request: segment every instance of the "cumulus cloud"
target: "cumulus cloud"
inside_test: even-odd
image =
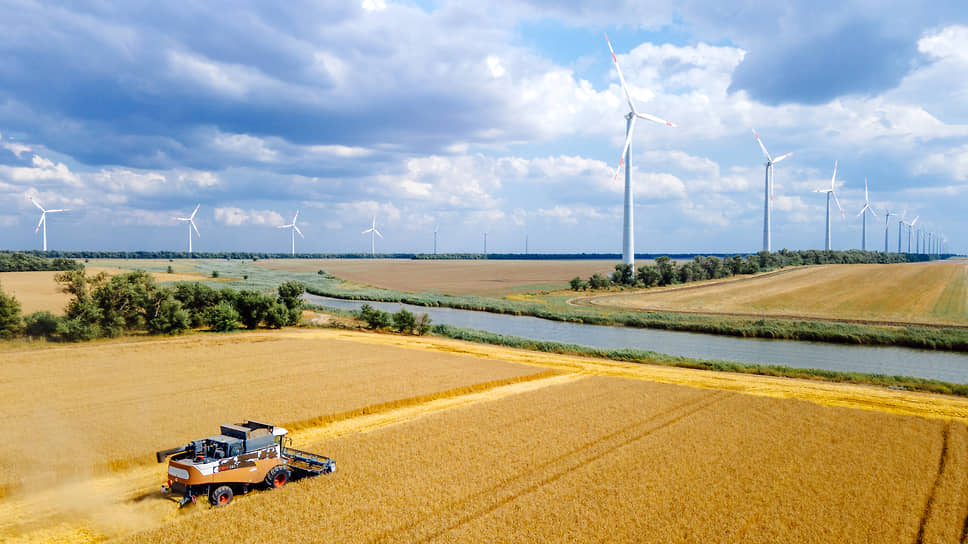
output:
[[[244,225],[271,226],[280,226],[287,223],[280,214],[269,210],[245,210],[234,207],[221,207],[214,210],[214,216],[216,221],[227,226],[237,227]]]

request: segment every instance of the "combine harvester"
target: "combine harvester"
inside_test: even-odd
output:
[[[248,492],[250,487],[264,484],[269,489],[282,487],[291,479],[334,472],[336,467],[334,459],[286,447],[292,443],[284,428],[253,421],[247,421],[237,425],[227,424],[221,426],[219,435],[192,441],[186,446],[156,452],[156,459],[160,463],[169,458],[167,485],[162,486],[162,494],[173,496],[180,506],[196,502],[198,496],[207,496],[214,507],[229,504],[235,494]]]

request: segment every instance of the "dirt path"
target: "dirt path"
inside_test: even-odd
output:
[[[968,421],[968,399],[890,390],[872,387],[633,364],[549,354],[435,338],[420,338],[325,329],[283,331],[277,334],[311,338],[351,340],[362,344],[395,345],[417,350],[446,352],[531,365],[554,370],[556,374],[541,373],[535,378],[450,397],[393,406],[331,422],[299,429],[291,433],[295,447],[355,433],[364,433],[417,419],[432,414],[569,383],[593,375],[640,379],[707,389],[779,398],[795,398],[829,406],[842,406],[907,415]],[[0,499],[0,542],[94,542],[121,537],[135,531],[158,526],[175,518],[202,514],[207,507],[179,509],[173,502],[164,499],[158,490],[164,476],[163,465],[152,464],[132,467],[101,476],[83,478],[51,488],[11,494]]]

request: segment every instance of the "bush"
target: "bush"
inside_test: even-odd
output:
[[[581,290],[585,290],[588,288],[588,284],[579,277],[577,276],[572,278],[569,283],[572,290],[577,291]]]
[[[165,293],[156,295],[155,308],[154,314],[147,320],[147,327],[150,332],[156,334],[166,334],[171,335],[178,334],[190,328],[191,324],[191,318],[188,311],[183,308],[181,302],[175,299],[171,293]]]
[[[7,295],[0,291],[0,338],[10,338],[18,334],[21,329],[21,307],[19,302],[12,296]]]
[[[363,304],[360,309],[359,318],[365,322],[370,329],[385,329],[389,327],[391,322],[391,318],[390,314],[374,308],[367,304]]]
[[[244,290],[238,292],[234,305],[242,322],[247,329],[255,329],[265,318],[270,309],[276,302],[271,296],[259,292]]]
[[[417,321],[417,325],[415,330],[416,334],[420,335],[424,335],[430,332],[431,328],[431,319],[429,315],[425,313],[418,315]]]
[[[207,311],[205,320],[214,332],[228,332],[238,329],[240,315],[231,304],[225,301],[222,301]]]
[[[59,320],[57,331],[60,336],[66,340],[75,342],[92,340],[100,336],[100,328],[97,323],[88,320],[82,317],[75,317],[66,319]]]
[[[413,313],[402,307],[398,312],[394,313],[392,318],[394,327],[399,331],[405,333],[409,333],[415,331],[416,325],[416,319]]]
[[[598,273],[594,273],[589,280],[589,284],[592,289],[607,289],[610,285],[610,280],[606,277]]]
[[[291,319],[289,308],[284,304],[280,302],[276,302],[267,310],[265,318],[265,324],[270,328],[277,329],[290,324]]]
[[[170,265],[168,265],[167,269],[167,273],[169,274],[173,274],[173,267]]]
[[[24,331],[27,336],[34,337],[42,337],[49,338],[57,333],[60,318],[47,311],[40,311],[28,315],[24,318],[25,324]]]

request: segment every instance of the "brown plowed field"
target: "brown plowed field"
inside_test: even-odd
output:
[[[607,260],[543,261],[477,260],[347,259],[296,260],[282,259],[278,260],[259,260],[256,265],[274,269],[301,272],[315,272],[321,269],[339,278],[362,284],[409,292],[434,292],[443,294],[462,295],[500,296],[536,290],[559,289],[567,288],[569,280],[576,276],[586,279],[595,273],[609,274],[614,271],[615,261]]]
[[[829,265],[790,269],[753,278],[740,278],[697,285],[648,290],[630,293],[591,296],[573,299],[576,304],[629,310],[701,313],[721,315],[852,320],[865,322],[918,323],[965,325],[968,321],[968,262],[957,261],[882,265]]]
[[[13,432],[0,465],[8,474],[43,475],[44,459],[75,469],[74,479],[62,474],[0,496],[0,542],[96,542],[110,537],[125,542],[245,541],[274,542],[639,541],[650,542],[959,542],[968,512],[968,400],[868,387],[620,363],[443,340],[331,330],[289,331],[57,347],[5,353],[0,368],[0,423]],[[156,491],[165,478],[164,465],[142,462],[154,451],[210,434],[218,424],[247,418],[262,419],[293,427],[294,446],[335,457],[337,473],[238,498],[225,508],[211,509],[204,503],[179,510]]]

